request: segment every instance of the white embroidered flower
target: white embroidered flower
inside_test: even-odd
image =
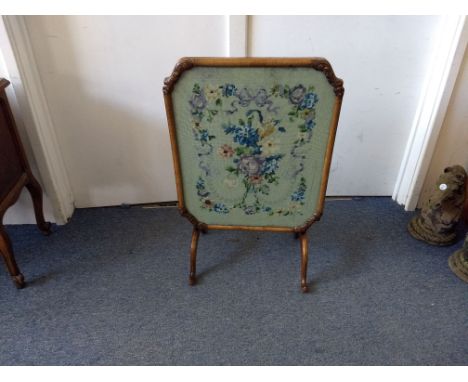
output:
[[[221,97],[221,89],[218,87],[211,85],[207,85],[205,88],[205,95],[208,101],[213,101]]]
[[[298,135],[298,140],[303,141],[307,139],[308,137],[308,132],[299,132]]]
[[[267,156],[271,155],[278,151],[279,147],[279,140],[269,139],[268,140],[262,141],[262,154],[266,156]]]
[[[238,179],[236,175],[230,174],[224,179],[224,183],[227,187],[233,189],[231,188],[236,188],[238,185]]]

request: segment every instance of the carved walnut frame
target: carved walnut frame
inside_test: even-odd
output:
[[[193,227],[190,254],[190,270],[189,283],[193,286],[196,282],[196,257],[198,241],[200,231],[206,233],[208,229],[243,230],[283,232],[293,232],[301,241],[301,288],[304,293],[308,291],[307,279],[308,245],[306,233],[310,226],[322,216],[327,185],[335,138],[344,91],[343,81],[336,77],[330,63],[324,58],[204,58],[186,57],[179,60],[170,76],[165,79],[163,89],[166,112],[170,135],[178,199],[178,206],[180,213],[192,223]],[[185,206],[179,153],[178,148],[172,96],[172,92],[177,81],[185,71],[197,66],[202,67],[301,67],[312,68],[323,73],[332,87],[336,95],[330,127],[330,131],[326,150],[318,202],[316,211],[302,226],[292,227],[264,226],[220,225],[212,225],[198,221]]]

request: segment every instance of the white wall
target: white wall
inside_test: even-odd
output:
[[[225,56],[235,36],[229,36],[228,18],[222,16],[27,16],[26,21],[33,49],[73,190],[77,207],[82,207],[175,200],[176,196],[168,133],[161,91],[163,78],[169,74],[178,58],[185,56]],[[416,107],[432,46],[441,18],[430,16],[419,17],[313,16],[250,16],[246,50],[253,56],[323,56],[330,60],[338,76],[344,79],[346,90],[335,149],[328,195],[391,195]],[[242,45],[243,38],[235,39],[236,44]],[[242,47],[236,45],[236,51],[243,52]]]
[[[76,207],[112,205],[123,203],[144,203],[176,199],[171,152],[162,95],[163,78],[170,74],[176,61],[184,55],[225,56],[225,20],[223,16],[128,17],[114,16],[32,16],[26,18],[27,25],[51,112],[55,125],[74,193]]]
[[[460,70],[450,101],[444,121],[438,139],[421,194],[418,205],[420,207],[429,197],[439,176],[445,167],[456,164],[462,165],[468,172],[468,50],[466,50]]]
[[[392,195],[394,187],[420,94],[432,47],[441,17],[413,16],[302,16],[256,16],[251,18],[249,53],[256,56],[323,56],[331,62],[336,74],[344,80],[345,92],[329,180],[328,195]]]

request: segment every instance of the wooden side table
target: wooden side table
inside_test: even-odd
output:
[[[5,91],[10,82],[5,79],[0,79],[0,251],[12,279],[17,288],[22,288],[25,284],[24,278],[19,269],[15,260],[11,242],[3,224],[3,218],[7,209],[17,201],[23,188],[26,187],[30,193],[32,198],[37,224],[42,233],[46,235],[50,234],[50,223],[45,221],[43,213],[43,207],[42,190],[40,185],[32,173],[22,144],[18,133]]]

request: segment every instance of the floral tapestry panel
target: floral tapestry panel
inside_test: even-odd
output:
[[[180,155],[182,181],[186,208],[200,221],[208,224],[231,225],[295,227],[303,225],[316,212],[335,99],[333,89],[322,72],[309,68],[218,68],[196,67],[185,72],[176,84],[172,94],[174,109],[177,141]]]

